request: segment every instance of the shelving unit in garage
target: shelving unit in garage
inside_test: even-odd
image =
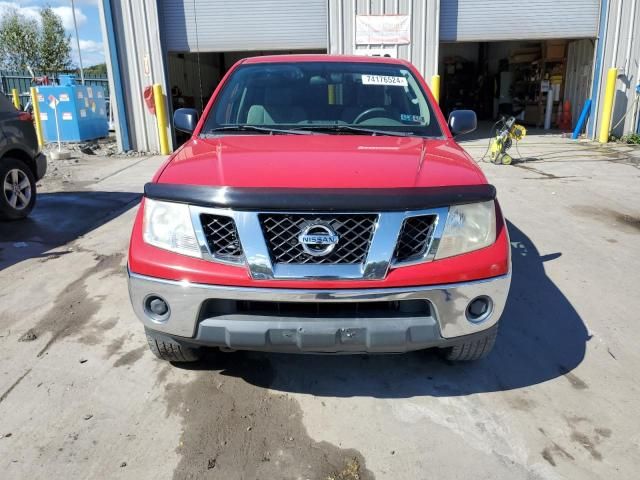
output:
[[[566,41],[561,41],[539,42],[539,48],[516,50],[510,57],[510,67],[514,73],[514,81],[512,87],[514,91],[514,96],[520,100],[520,106],[524,107],[524,117],[520,119],[523,124],[540,127],[544,124],[544,118],[546,103],[546,93],[542,92],[542,82],[547,80],[554,90],[555,99],[553,105],[552,124],[558,108],[562,103],[566,74]]]

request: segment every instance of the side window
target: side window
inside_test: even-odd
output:
[[[407,78],[408,82],[408,86],[405,88],[411,100],[415,114],[421,117],[420,123],[425,126],[429,126],[431,124],[430,111],[426,97],[420,92],[420,88],[415,79],[412,75],[408,75]]]
[[[230,91],[224,91],[222,101],[227,107],[219,110],[216,114],[216,121],[221,124],[235,123],[233,119],[237,117],[239,113],[240,103],[238,99],[246,91],[245,82],[240,82],[235,84]]]

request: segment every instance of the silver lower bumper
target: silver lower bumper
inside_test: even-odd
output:
[[[134,311],[147,328],[194,343],[240,349],[277,351],[362,352],[399,352],[450,344],[452,339],[482,332],[494,326],[503,312],[510,284],[510,274],[485,280],[435,286],[392,288],[387,289],[319,290],[228,287],[171,281],[129,273],[129,292]],[[275,302],[355,302],[425,300],[429,301],[431,314],[427,316],[383,318],[331,318],[231,315],[202,318],[200,313],[204,302],[211,299]],[[480,322],[475,323],[468,320],[466,312],[469,302],[479,296],[489,297],[492,302],[491,312]],[[144,302],[152,294],[164,299],[170,305],[170,312],[165,321],[157,321],[145,311]]]

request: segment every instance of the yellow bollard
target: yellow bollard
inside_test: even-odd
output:
[[[13,103],[16,109],[20,110],[20,102],[18,90],[14,88],[13,90],[12,88],[12,93]]]
[[[33,109],[33,116],[34,120],[37,139],[39,147],[43,147],[44,145],[41,120],[38,99],[38,95],[36,87],[31,87],[30,90]]]
[[[328,104],[333,105],[335,105],[335,101],[336,97],[335,93],[336,93],[335,85],[333,84],[329,84],[328,87]]]
[[[436,103],[440,104],[439,103],[440,89],[440,76],[438,75],[434,75],[432,76],[431,87],[431,91],[435,99]]]
[[[600,143],[607,143],[609,139],[613,107],[615,94],[618,71],[617,68],[610,68],[607,73],[607,80],[602,113],[599,140]]]
[[[160,84],[153,84],[153,93],[158,130],[160,147],[160,154],[166,155],[170,153],[167,130],[167,118],[163,92]]]

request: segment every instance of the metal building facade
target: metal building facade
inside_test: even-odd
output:
[[[525,2],[515,2],[511,0],[441,0],[440,29],[440,40],[449,42],[462,41],[540,40],[544,39],[579,38],[593,38],[597,36],[600,0],[529,0]]]
[[[566,79],[563,98],[570,101],[571,107],[571,114],[574,121],[578,119],[586,99],[590,98],[593,75],[593,63],[594,51],[596,43],[596,39],[582,39],[569,42],[567,48],[567,56]]]
[[[168,52],[186,52],[207,51],[211,52],[232,51],[288,50],[294,46],[298,49],[325,49],[327,42],[327,0],[216,0],[158,0],[163,22],[161,23],[165,45]]]
[[[617,124],[627,110],[631,111],[614,131],[618,135],[634,130],[633,109],[640,62],[640,42],[632,35],[640,29],[640,3],[636,0],[534,0],[517,6],[519,21],[506,25],[501,19],[515,7],[504,0],[483,1],[475,0],[208,0],[99,0],[111,88],[113,93],[120,148],[144,151],[159,151],[159,144],[155,118],[144,104],[143,89],[157,82],[168,92],[168,52],[275,50],[322,48],[333,54],[366,54],[374,51],[410,60],[428,80],[438,72],[439,43],[455,41],[499,41],[507,38],[518,40],[556,38],[571,39],[568,47],[566,97],[584,98],[590,96],[594,102],[588,132],[592,137],[598,132],[607,69],[613,66],[620,68],[612,126]],[[410,43],[395,45],[364,45],[356,42],[356,15],[407,15],[410,19]],[[580,102],[572,102],[573,117],[577,119]],[[588,65],[595,58],[593,70]]]
[[[612,133],[618,136],[638,131],[637,115],[634,121],[634,111],[638,113],[638,95],[635,87],[640,84],[640,2],[636,0],[603,0],[603,20],[601,28],[602,50],[600,58],[596,60],[596,67],[594,75],[594,88],[592,92],[592,99],[594,103],[588,130],[591,137],[596,137],[600,129],[607,73],[609,68],[618,68],[618,73],[612,119]]]
[[[101,0],[100,7],[105,45],[108,71],[110,82],[110,89],[114,94],[116,101],[114,112],[115,121],[118,126],[117,135],[119,147],[124,150],[131,150],[156,152],[160,150],[155,116],[146,107],[143,96],[144,88],[155,83],[161,84],[165,93],[167,89],[165,57],[161,44],[157,0]]]
[[[368,51],[375,50],[400,58],[410,60],[427,79],[437,73],[439,26],[439,14],[440,0],[329,0],[328,31],[328,52],[332,54],[364,54]],[[355,35],[356,15],[409,15],[411,23],[411,34],[410,43],[405,45],[362,45],[356,44]]]

